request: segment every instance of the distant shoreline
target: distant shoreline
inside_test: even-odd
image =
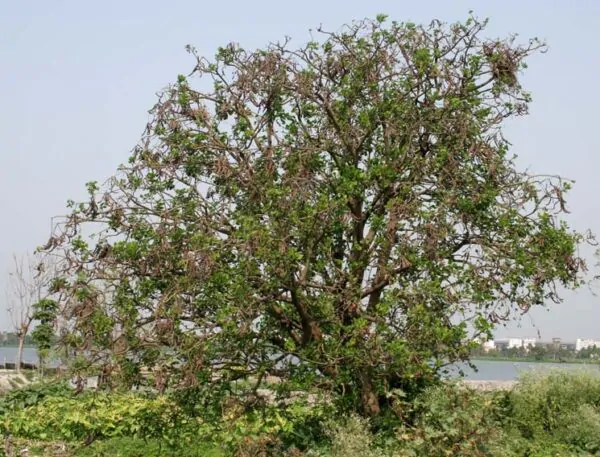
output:
[[[592,365],[600,365],[600,360],[582,359],[578,359],[558,360],[546,358],[540,360],[531,358],[523,357],[492,357],[478,356],[470,359],[472,362],[481,361],[514,362],[537,363],[567,364]]]

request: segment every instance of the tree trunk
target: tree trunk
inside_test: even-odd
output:
[[[370,370],[365,370],[360,373],[359,377],[361,388],[361,404],[364,416],[369,417],[377,416],[381,410],[379,402],[379,399],[371,378]]]
[[[18,346],[16,360],[15,362],[17,371],[20,372],[21,368],[24,347],[25,335],[20,333],[18,336]]]

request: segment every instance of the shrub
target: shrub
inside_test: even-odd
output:
[[[557,437],[564,443],[575,446],[580,449],[594,454],[595,455],[600,452],[600,412],[598,408],[588,404],[583,404],[577,410],[564,415],[560,421],[560,426],[556,432]]]
[[[72,395],[72,391],[65,382],[59,382],[53,381],[51,382],[41,382],[29,385],[9,392],[0,399],[0,415],[4,415],[11,412],[34,406],[41,402],[48,397],[61,398],[67,398]]]
[[[521,378],[519,384],[510,395],[510,409],[507,413],[510,423],[526,438],[531,439],[560,431],[564,428],[565,424],[574,419],[583,406],[588,406],[595,408],[600,407],[600,377],[587,372],[568,373],[562,370],[555,370],[545,374],[535,373],[528,373]]]
[[[252,455],[249,449],[254,449],[256,455],[261,455],[260,450],[268,450],[268,455],[279,455],[283,450],[292,448],[304,450],[318,446],[325,437],[323,431],[324,425],[331,416],[332,410],[328,405],[310,404],[301,399],[287,405],[270,406],[248,409],[231,407],[226,410],[222,421],[218,426],[218,441],[223,444],[226,450],[241,456]]]
[[[443,385],[438,387],[430,388],[417,398],[414,407],[415,420],[413,426],[401,427],[398,434],[403,448],[407,449],[408,455],[422,456],[446,456],[450,455],[473,456],[480,456],[491,455],[491,450],[502,437],[502,432],[495,421],[496,413],[496,406],[491,395],[478,392],[464,387],[453,385]]]
[[[158,439],[170,445],[183,444],[192,436],[188,422],[175,405],[164,397],[154,399],[141,397],[131,394],[109,394],[103,393],[70,398],[64,397],[49,397],[34,406],[20,410],[16,410],[3,418],[3,427],[8,433],[25,438],[45,440],[50,438],[70,442],[91,442],[98,439],[124,436],[148,439]],[[195,423],[194,434],[198,435],[201,425]]]
[[[369,429],[369,421],[357,415],[352,415],[340,423],[331,423],[329,426],[329,435],[332,441],[330,453],[331,457],[379,457],[383,455],[381,451],[374,448],[374,438]]]

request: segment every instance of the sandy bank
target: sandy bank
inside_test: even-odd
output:
[[[4,391],[8,391],[16,388],[23,387],[31,382],[22,374],[15,371],[0,371],[0,392]]]
[[[517,383],[517,381],[510,381],[488,380],[461,380],[461,384],[476,390],[484,391],[501,390],[509,390],[513,388]]]

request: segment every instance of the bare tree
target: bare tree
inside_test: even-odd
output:
[[[26,254],[19,256],[13,253],[13,266],[8,275],[8,285],[6,292],[7,310],[11,318],[11,322],[18,339],[18,347],[16,361],[17,371],[21,368],[25,340],[31,328],[33,321],[33,305],[42,299],[46,294],[51,271],[49,267],[50,263],[46,256]]]

